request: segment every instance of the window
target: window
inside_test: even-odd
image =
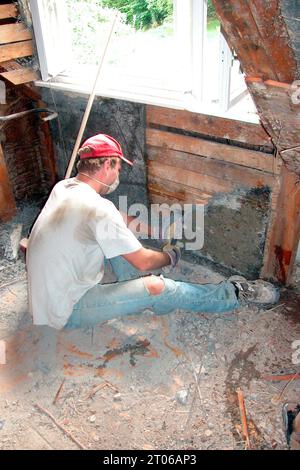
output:
[[[90,93],[92,88],[97,69],[116,10],[112,7],[119,7],[121,14],[108,48],[97,91],[99,95],[213,114],[222,114],[240,106],[240,119],[256,120],[255,108],[248,94],[238,61],[233,57],[222,34],[210,0],[187,0],[140,0],[133,2],[122,0],[67,0],[63,2],[56,0],[30,0],[31,9],[43,81],[37,84]]]

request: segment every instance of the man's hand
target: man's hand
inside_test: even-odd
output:
[[[165,266],[170,264],[170,256],[166,252],[156,251],[151,249],[147,249],[143,247],[142,248],[130,254],[122,255],[124,259],[125,259],[133,266],[137,269],[141,271],[149,271],[159,269]]]
[[[163,252],[167,253],[170,258],[171,262],[171,264],[172,265],[163,267],[163,271],[167,273],[175,269],[181,258],[181,252],[180,247],[175,244],[176,245],[170,245],[172,244],[168,243],[163,247]]]

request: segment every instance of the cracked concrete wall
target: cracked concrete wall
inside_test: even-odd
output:
[[[138,202],[148,205],[146,181],[145,146],[145,105],[114,99],[103,99],[96,96],[92,109],[83,137],[82,142],[91,136],[100,133],[110,134],[120,142],[125,156],[135,162],[132,168],[124,163],[120,176],[120,187],[107,197],[118,206],[118,195],[128,195],[128,205]],[[59,120],[50,121],[51,129],[58,156],[57,163],[59,179],[63,179],[73,150],[87,103],[88,98],[84,95],[42,88],[42,98],[51,109],[57,109]]]

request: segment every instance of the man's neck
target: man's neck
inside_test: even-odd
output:
[[[99,194],[102,195],[104,195],[106,191],[104,186],[99,182],[98,182],[94,179],[86,174],[78,173],[76,177],[76,179],[87,184]]]

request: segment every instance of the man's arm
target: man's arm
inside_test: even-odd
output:
[[[138,233],[142,235],[146,235],[151,238],[153,234],[153,229],[147,224],[140,221],[139,221],[135,228],[137,229]],[[131,222],[135,221],[138,218],[134,216],[130,216],[125,213],[121,211],[120,212],[125,223],[128,228],[129,227]],[[132,230],[135,235],[136,235],[135,230]]]
[[[165,252],[160,252],[145,248],[141,248],[141,249],[135,252],[128,254],[122,256],[132,265],[137,269],[142,271],[146,271],[158,269],[171,264],[170,256]]]

